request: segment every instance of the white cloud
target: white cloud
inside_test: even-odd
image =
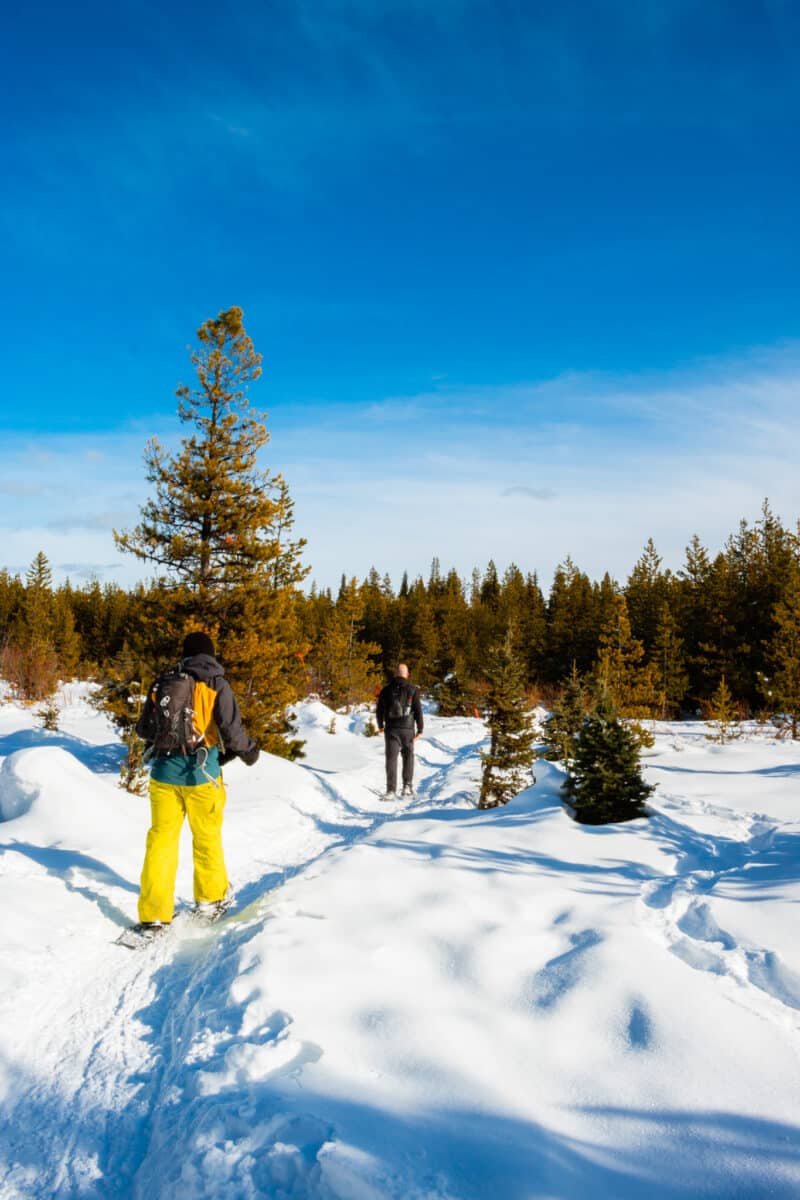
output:
[[[492,558],[536,570],[547,583],[557,562],[569,553],[594,576],[606,570],[624,578],[651,535],[670,567],[680,567],[686,543],[696,531],[712,550],[718,548],[743,516],[755,519],[765,495],[790,524],[800,513],[800,487],[795,466],[800,452],[800,353],[791,345],[718,363],[702,363],[670,373],[617,379],[595,374],[500,388],[450,388],[419,396],[391,398],[398,420],[387,429],[363,420],[363,413],[337,409],[333,423],[283,431],[275,446],[296,500],[298,524],[308,540],[314,576],[323,584],[335,583],[342,569],[363,573],[372,565],[396,575],[405,568],[425,575],[433,555],[464,573]],[[509,499],[553,499],[543,509]]]

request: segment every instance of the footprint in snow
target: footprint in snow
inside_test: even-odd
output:
[[[748,978],[751,984],[770,995],[788,1007],[800,1010],[800,976],[785,965],[777,954],[771,951],[757,950],[747,950],[745,954]]]
[[[597,930],[588,929],[570,934],[570,948],[561,954],[551,959],[529,979],[525,997],[527,1004],[541,1011],[546,1011],[556,1006],[581,980],[585,955],[603,940]]]
[[[287,1114],[275,1117],[268,1123],[269,1139],[260,1145],[247,1146],[242,1156],[242,1179],[235,1185],[242,1189],[235,1194],[259,1196],[314,1197],[320,1193],[320,1154],[334,1143],[334,1129],[312,1116],[292,1116]]]
[[[700,970],[719,975],[724,975],[728,974],[723,958],[709,946],[697,943],[692,937],[680,936],[669,947],[672,953],[694,969]]]
[[[644,1004],[640,1002],[635,1002],[629,1012],[626,1030],[627,1038],[630,1048],[634,1050],[646,1050],[651,1046],[653,1039],[652,1021]]]
[[[647,884],[642,888],[641,895],[643,901],[648,907],[660,909],[666,908],[672,902],[674,890],[682,882],[677,876],[664,880],[660,880]]]
[[[735,939],[719,927],[712,916],[707,903],[695,900],[691,902],[685,912],[677,921],[677,926],[685,935],[696,940],[721,945],[724,950],[733,950],[736,945]]]
[[[320,1060],[324,1054],[322,1048],[315,1043],[300,1040],[287,1033],[265,1041],[243,1042],[230,1047],[225,1053],[221,1064],[214,1064],[217,1069],[199,1072],[197,1078],[197,1089],[200,1096],[211,1096],[233,1091],[254,1083],[263,1083],[281,1076],[299,1074],[304,1067]]]

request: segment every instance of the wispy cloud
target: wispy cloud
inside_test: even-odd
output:
[[[537,488],[521,485],[516,485],[505,489],[500,493],[504,497],[513,497],[518,496],[538,501],[548,501],[556,498],[557,494],[552,488]]]
[[[42,496],[52,490],[47,485],[24,480],[7,479],[0,484],[0,495],[11,497],[19,499]]]
[[[117,573],[122,570],[122,564],[118,562],[113,563],[91,562],[66,562],[56,564],[56,569],[72,579],[86,580],[96,578],[101,579],[108,575]]]
[[[0,475],[5,476],[7,503],[0,507],[0,534],[2,538],[2,561],[7,564],[29,564],[38,551],[43,551],[54,566],[56,577],[68,575],[78,578],[114,574],[131,582],[142,573],[115,553],[111,529],[135,523],[147,490],[141,456],[145,438],[141,433],[123,429],[106,434],[43,435],[36,440],[7,434],[0,446]]]
[[[73,533],[85,531],[100,531],[110,534],[113,529],[123,527],[131,519],[131,508],[107,512],[102,512],[83,515],[79,513],[47,520],[44,526],[47,530],[60,533]]]

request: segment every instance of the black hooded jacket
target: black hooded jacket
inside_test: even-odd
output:
[[[206,654],[197,654],[182,660],[181,668],[198,682],[205,685],[216,693],[213,710],[213,716],[223,749],[219,759],[222,764],[237,756],[247,763],[254,762],[258,756],[258,745],[247,733],[243,724],[238,704],[228,681],[224,678],[224,668],[213,656]],[[152,688],[147,697],[143,711],[137,725],[137,733],[146,741],[151,740],[148,735],[154,724]]]

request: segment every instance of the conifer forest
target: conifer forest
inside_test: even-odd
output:
[[[399,584],[373,570],[362,580],[343,576],[338,590],[264,583],[266,602],[281,610],[281,638],[273,643],[253,628],[265,659],[262,698],[271,713],[313,692],[336,708],[368,700],[398,660],[408,661],[415,681],[450,715],[481,708],[488,689],[487,664],[510,630],[531,700],[554,701],[574,669],[585,678],[609,673],[622,714],[647,719],[707,713],[723,677],[739,716],[783,713],[794,737],[800,712],[800,537],[765,506],[755,523],[742,522],[723,547],[713,553],[692,538],[680,570],[663,569],[655,546],[649,541],[626,580],[593,580],[566,556],[545,593],[535,573],[512,564],[500,574],[492,561],[465,579],[434,561],[427,579],[403,577]],[[23,700],[43,701],[61,678],[87,678],[122,686],[152,675],[172,661],[187,618],[175,589],[159,579],[127,590],[109,582],[54,586],[47,558],[38,553],[24,577],[0,570],[0,632],[3,675]],[[225,646],[223,611],[218,626]]]

